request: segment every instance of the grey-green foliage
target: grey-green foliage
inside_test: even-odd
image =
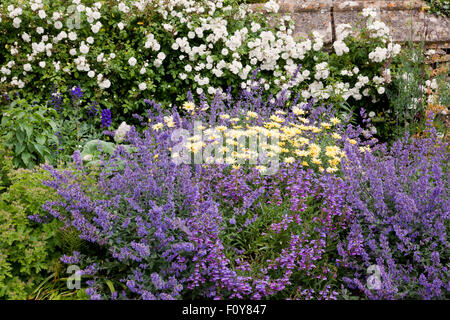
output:
[[[438,104],[439,104],[443,106],[450,106],[450,84],[447,80],[446,78],[447,74],[442,74],[437,77],[436,78],[438,85]]]
[[[398,64],[392,80],[392,84],[387,92],[389,98],[390,106],[388,111],[390,115],[395,123],[395,129],[394,136],[400,136],[407,131],[413,131],[417,127],[418,123],[423,117],[427,100],[426,99],[425,82],[427,79],[427,67],[425,63],[424,43],[414,44],[411,41],[403,50],[399,58]]]
[[[82,160],[88,165],[100,165],[100,158],[102,155],[107,157],[112,156],[117,147],[123,146],[127,152],[132,152],[136,149],[128,145],[122,145],[104,141],[102,140],[97,139],[89,141],[85,144],[83,149],[81,153]]]

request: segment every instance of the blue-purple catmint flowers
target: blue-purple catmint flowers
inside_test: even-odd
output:
[[[61,112],[62,110],[63,98],[62,94],[58,91],[56,87],[54,87],[54,88],[52,91],[50,100],[50,104],[57,112]]]
[[[70,90],[69,91],[70,95],[73,102],[77,102],[78,101],[82,98],[83,94],[83,93],[80,87],[79,86],[75,86]]]
[[[93,100],[89,106],[88,105],[87,111],[87,115],[90,117],[94,117],[98,115],[99,110],[99,106],[98,102],[94,101]]]
[[[112,122],[111,117],[111,110],[109,109],[105,109],[101,111],[101,116],[102,128],[110,126]]]

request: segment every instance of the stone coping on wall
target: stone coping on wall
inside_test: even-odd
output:
[[[324,41],[327,43],[332,42],[335,37],[334,30],[337,25],[343,23],[355,24],[360,19],[359,12],[368,7],[374,7],[378,10],[380,19],[390,27],[394,42],[405,42],[410,40],[417,41],[421,41],[424,39],[427,44],[438,43],[442,46],[448,48],[450,43],[450,19],[445,17],[438,16],[424,12],[425,2],[420,0],[303,0],[277,0],[280,7],[279,14],[291,14],[295,24],[294,36],[306,36],[313,31],[318,31],[324,35]],[[263,9],[263,4],[252,4],[252,9],[258,11]]]

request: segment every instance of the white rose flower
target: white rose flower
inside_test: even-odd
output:
[[[437,82],[436,79],[433,79],[431,82],[430,87],[435,90],[439,89],[437,88],[439,87]]]
[[[65,31],[61,31],[58,35],[57,37],[60,41],[61,40],[65,38],[67,38],[68,35],[67,34]]]
[[[62,22],[61,21],[57,21],[54,23],[54,27],[58,30],[62,28],[63,26]]]
[[[93,11],[92,18],[94,18],[96,20],[100,19],[101,15],[100,12],[96,11],[94,13]]]
[[[134,57],[130,57],[132,58],[129,58],[128,62],[130,66],[135,66],[137,62],[137,61]]]
[[[13,25],[15,28],[19,28],[22,21],[20,18],[16,17],[13,19]]]
[[[23,66],[24,70],[24,71],[28,72],[32,70],[32,68],[30,64],[28,63]]]
[[[47,16],[45,11],[43,10],[39,10],[38,15],[41,19],[45,19],[46,17]]]
[[[82,42],[82,43],[79,50],[80,50],[81,53],[86,54],[89,52],[89,47]]]
[[[107,79],[105,79],[100,85],[101,88],[109,88],[111,84],[111,82]]]
[[[162,60],[158,59],[155,59],[154,64],[156,67],[160,67],[162,64]]]
[[[209,87],[208,90],[207,90],[210,95],[214,94],[216,91],[213,87]]]
[[[89,36],[86,40],[89,44],[93,44],[94,42],[94,38],[90,36],[90,38]]]
[[[89,75],[87,76],[91,78],[95,77],[95,72],[91,70],[92,71],[89,71],[87,75]]]
[[[337,55],[340,56],[341,56],[345,53],[347,53],[349,52],[349,48],[346,45],[342,40],[338,40],[334,42],[333,46]]]
[[[57,12],[53,12],[52,19],[55,21],[59,19],[60,17],[61,19],[61,13]]]
[[[69,40],[74,41],[77,39],[77,35],[76,33],[72,31],[73,32],[69,32],[68,36]]]
[[[159,52],[157,56],[158,59],[163,60],[164,60],[166,56],[164,52]]]
[[[22,39],[26,42],[30,42],[31,41],[31,37],[26,33],[23,33],[22,35]]]
[[[45,61],[41,61],[40,60],[39,65],[41,68],[45,68],[46,64],[46,62]]]
[[[147,89],[147,86],[145,82],[143,82],[139,84],[139,89],[142,91]]]
[[[122,2],[120,3],[119,3],[118,7],[119,11],[121,11],[125,13],[127,13],[131,10],[130,9],[127,5]]]
[[[270,12],[277,13],[279,9],[279,5],[273,0],[271,0],[265,3],[264,8],[267,12]]]
[[[102,25],[100,22],[97,22],[96,24],[91,27],[91,31],[94,33],[98,33],[99,32]]]
[[[305,90],[304,91],[303,89],[301,94],[304,99],[308,99],[311,95],[309,91]]]
[[[57,62],[53,62],[53,64],[56,72],[57,70],[57,73],[60,69],[60,62],[59,61]]]

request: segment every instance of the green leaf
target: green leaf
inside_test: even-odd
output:
[[[23,129],[24,129],[26,133],[28,138],[30,138],[33,132],[33,127],[32,127],[27,124],[26,123],[23,127]]]
[[[23,143],[25,138],[25,133],[24,135],[23,131],[17,131],[16,134],[16,139],[20,142],[18,143]]]
[[[4,127],[6,126],[9,120],[9,117],[4,115],[3,115],[1,123],[1,126]]]
[[[34,147],[36,150],[40,155],[42,158],[44,155],[44,148],[45,148],[44,146],[39,144],[35,144]]]
[[[41,135],[39,135],[38,137],[37,135],[36,141],[41,145],[45,145],[46,139],[46,137]]]
[[[24,144],[19,142],[19,144],[18,142],[15,146],[15,153],[18,154],[22,153],[25,149],[25,145]]]
[[[57,124],[52,120],[51,120],[48,122],[51,127],[52,127],[53,131],[57,131]]]
[[[113,293],[115,292],[115,289],[112,282],[110,280],[106,280],[106,283],[112,294]]]
[[[30,162],[32,155],[30,153],[26,152],[25,152],[21,154],[21,158],[25,165],[27,166],[31,163]]]

